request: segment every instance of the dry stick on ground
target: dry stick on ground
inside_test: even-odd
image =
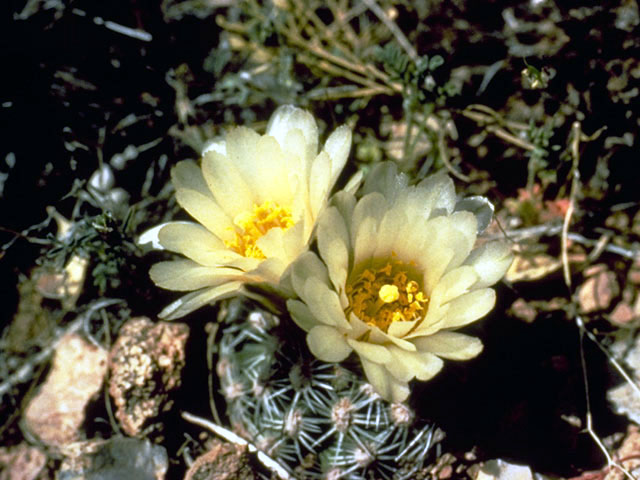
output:
[[[469,106],[462,111],[462,115],[474,121],[479,125],[485,127],[487,131],[504,140],[520,148],[530,151],[534,150],[535,146],[529,141],[520,137],[518,133],[526,131],[530,128],[528,124],[506,120],[499,114],[489,107],[479,104],[475,104]]]
[[[185,420],[207,429],[219,436],[232,443],[239,445],[246,445],[250,453],[256,452],[258,460],[273,473],[283,480],[293,480],[293,477],[275,460],[244,439],[233,432],[204,418],[196,416],[187,412],[182,412],[182,416]]]
[[[334,36],[327,34],[329,25],[325,25],[309,7],[297,0],[291,2],[295,12],[287,12],[284,24],[277,24],[278,31],[285,37],[290,44],[328,63],[315,63],[314,65],[330,74],[342,76],[345,71],[350,72],[350,76],[346,78],[359,84],[375,94],[386,94],[391,95],[402,92],[402,85],[397,82],[392,82],[389,76],[372,65],[364,63],[358,54],[349,46],[343,44]],[[222,28],[235,33],[246,34],[246,27],[236,23],[227,22],[224,17],[218,16],[216,20]],[[266,19],[257,7],[253,13],[257,19],[265,22],[274,19]],[[329,48],[325,48],[320,42],[323,38],[327,42]],[[327,65],[332,65],[338,68],[327,71]],[[339,51],[342,56],[333,54],[330,50]],[[338,19],[345,15],[338,15]],[[336,74],[339,70],[342,74]]]
[[[576,197],[580,187],[579,172],[579,149],[580,141],[584,138],[581,129],[581,124],[576,120],[572,125],[572,138],[570,148],[572,159],[570,202],[563,223],[561,237],[561,254],[565,284],[573,301],[573,295],[570,268],[568,258],[568,242],[569,228],[575,207]],[[595,340],[594,336],[588,332],[581,317],[577,314],[575,318],[579,333],[579,338],[581,366],[585,391],[586,409],[586,430],[605,456],[608,468],[617,468],[628,478],[636,480],[635,476],[622,465],[614,460],[604,444],[595,431],[593,425],[587,369],[587,364],[584,351],[584,337],[586,333],[590,339]],[[623,370],[606,350],[603,350],[611,362],[623,373]],[[623,378],[631,380],[625,373]],[[594,342],[600,347],[599,342]],[[636,385],[631,381],[631,385]]]
[[[294,22],[296,18],[293,14],[288,17],[290,30],[282,32],[286,35],[290,34],[289,39],[298,42],[303,38],[303,43],[298,45],[303,48],[311,50],[310,46],[317,47],[317,38],[323,39],[327,42],[329,49],[338,51],[346,58],[335,57],[342,67],[350,69],[364,77],[373,77],[390,86],[396,85],[393,90],[399,91],[400,85],[391,83],[388,75],[370,64],[364,64],[360,55],[357,54],[355,46],[352,40],[352,45],[345,45],[340,42],[335,34],[335,30],[330,35],[330,27],[336,24],[337,20],[328,25],[324,24],[317,16],[313,10],[309,9],[308,5],[298,0],[292,0],[293,3],[301,17],[308,16],[313,24],[314,28],[301,27]],[[335,19],[340,19],[340,29],[356,34],[348,23],[349,18],[340,12],[338,7],[328,2]],[[322,51],[316,49],[315,54],[331,61]],[[304,30],[310,40],[305,42],[300,30]],[[324,52],[328,53],[325,48]]]
[[[358,63],[354,63],[332,54],[327,51],[320,45],[310,43],[298,33],[295,24],[290,24],[287,28],[283,27],[282,33],[292,45],[302,50],[298,55],[298,60],[303,63],[320,69],[331,76],[344,78],[362,87],[353,91],[341,92],[337,90],[332,90],[331,98],[358,97],[370,96],[383,94],[392,95],[398,92],[402,87],[391,82],[382,74],[387,84],[377,82],[372,79],[373,71]],[[243,35],[246,34],[246,29],[240,25],[229,22],[221,16],[217,16],[216,20],[219,26],[227,31]],[[251,42],[246,42],[255,50],[262,48]]]
[[[450,162],[445,140],[445,128],[441,124],[437,132],[438,140],[438,148],[440,155],[441,160],[449,172],[454,176],[460,180],[466,183],[470,183],[470,178],[462,173],[457,171]]]
[[[383,9],[379,6],[375,0],[362,0],[367,6],[387,27],[392,33],[398,42],[400,44],[412,61],[416,62],[419,59],[416,51],[402,31]]]

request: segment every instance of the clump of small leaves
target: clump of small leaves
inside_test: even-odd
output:
[[[97,289],[99,295],[103,296],[109,290],[120,288],[123,277],[131,275],[137,264],[132,259],[141,253],[133,241],[132,234],[129,227],[130,214],[122,221],[117,220],[108,210],[97,215],[84,217],[72,224],[68,232],[61,238],[51,238],[53,247],[47,250],[40,262],[60,270],[68,263],[72,256],[76,255],[90,260],[89,269],[93,284]]]

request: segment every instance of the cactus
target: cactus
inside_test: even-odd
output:
[[[381,399],[360,375],[342,365],[319,362],[308,351],[303,337],[298,337],[298,330],[288,318],[280,318],[236,298],[221,310],[221,321],[225,324],[221,339],[217,369],[222,391],[227,403],[227,412],[234,430],[284,466],[295,479],[397,480],[417,479],[429,459],[428,451],[442,438],[442,432],[426,422],[419,420],[406,404],[391,404]]]

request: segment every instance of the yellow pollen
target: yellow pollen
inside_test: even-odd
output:
[[[261,259],[266,258],[264,254],[256,244],[258,240],[272,228],[280,228],[285,231],[294,225],[294,221],[291,214],[291,210],[280,206],[276,203],[267,200],[260,205],[254,204],[253,211],[244,213],[237,216],[234,222],[236,226],[234,240],[224,242],[227,247],[243,256]]]
[[[391,259],[378,268],[365,269],[347,283],[346,292],[349,302],[349,306],[346,310],[347,316],[352,312],[363,321],[372,326],[377,326],[386,333],[391,323],[401,321],[416,321],[424,317],[428,303],[428,299],[422,290],[419,283],[410,277],[416,277],[415,267],[395,259]]]
[[[385,303],[391,303],[397,301],[400,295],[397,285],[384,284],[380,289],[378,293],[381,300]]]

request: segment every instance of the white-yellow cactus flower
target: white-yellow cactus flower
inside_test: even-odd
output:
[[[271,117],[264,136],[246,127],[234,128],[227,133],[223,141],[213,143],[204,151],[200,166],[192,161],[182,161],[173,168],[172,177],[177,201],[197,222],[173,222],[159,226],[144,235],[140,243],[149,242],[161,248],[182,254],[186,258],[154,264],[149,275],[157,285],[166,289],[190,292],[165,308],[159,316],[166,319],[179,318],[211,302],[238,293],[246,283],[278,284],[281,275],[294,259],[306,250],[317,218],[325,206],[330,192],[345,164],[350,149],[352,134],[347,126],[338,127],[328,138],[322,150],[318,154],[318,130],[315,119],[307,111],[289,105],[278,108]]]
[[[283,278],[295,291],[299,299],[289,299],[287,305],[294,321],[307,332],[307,342],[312,354],[325,362],[340,362],[353,352],[359,356],[368,380],[383,398],[396,402],[404,401],[409,395],[408,382],[415,378],[424,381],[436,375],[443,366],[443,359],[464,360],[474,357],[482,351],[482,344],[479,339],[454,331],[488,314],[495,304],[495,291],[489,287],[503,276],[513,260],[509,247],[501,242],[486,243],[473,250],[477,234],[477,220],[472,212],[455,210],[456,196],[452,180],[447,175],[437,174],[409,187],[406,176],[398,174],[394,164],[387,163],[375,168],[369,173],[359,201],[349,192],[337,192],[331,205],[319,217],[317,229],[317,243],[320,257],[310,251],[301,255]]]

